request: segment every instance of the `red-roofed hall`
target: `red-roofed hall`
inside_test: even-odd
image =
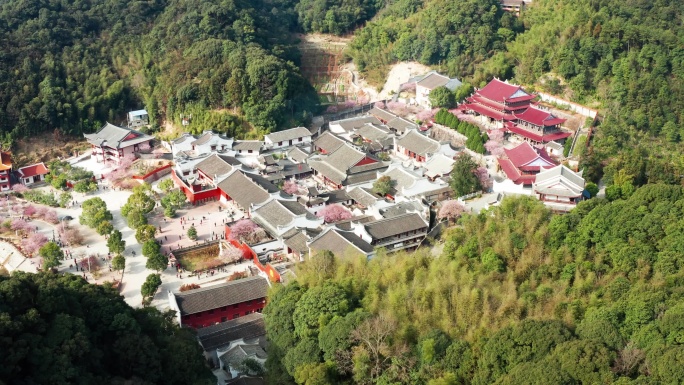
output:
[[[462,111],[482,117],[485,122],[532,143],[546,143],[550,141],[562,141],[572,134],[561,130],[561,126],[566,120],[555,116],[551,113],[536,106],[532,101],[536,98],[535,94],[527,93],[521,86],[508,83],[495,78],[484,87],[478,90],[459,107]]]
[[[49,171],[43,162],[23,167],[18,169],[17,173],[22,184],[27,185],[27,186],[44,180]]]

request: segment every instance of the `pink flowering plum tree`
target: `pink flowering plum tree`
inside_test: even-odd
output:
[[[456,200],[448,200],[443,202],[441,207],[438,213],[438,218],[441,220],[447,220],[448,222],[452,222],[458,219],[462,214],[465,210],[465,206],[460,201]]]
[[[23,252],[28,255],[32,256],[37,253],[40,248],[48,242],[48,238],[44,234],[35,232],[31,234],[26,238],[22,239],[21,244]]]
[[[489,172],[486,167],[480,166],[474,172],[475,174],[478,178],[479,179],[482,190],[486,191],[490,189],[492,186],[491,180],[489,176]]]
[[[219,259],[224,262],[228,263],[235,262],[240,260],[245,256],[242,250],[231,245],[226,246],[224,245],[219,255]]]
[[[11,225],[11,229],[17,231],[25,233],[28,233],[32,231],[35,227],[31,225],[26,221],[22,219],[13,219]]]
[[[19,183],[12,186],[12,191],[19,193],[21,193],[25,192],[29,190],[29,188],[28,188],[22,184]]]
[[[240,241],[245,243],[250,244],[258,243],[266,237],[265,231],[257,225],[252,221],[248,219],[244,219],[237,222],[232,226],[230,228],[231,232],[229,238]]]
[[[392,101],[387,103],[387,108],[391,111],[399,115],[404,115],[409,112],[406,104],[401,102]]]
[[[55,224],[59,223],[59,221],[57,213],[55,210],[48,210],[45,214],[43,218],[45,221],[50,223]]]
[[[291,195],[298,194],[300,190],[300,189],[296,182],[291,180],[288,180],[284,182],[283,187],[283,191]]]
[[[377,102],[374,105],[375,108],[384,109],[386,108],[385,103],[381,101]]]
[[[24,216],[31,217],[33,217],[35,214],[36,216],[37,211],[36,207],[32,205],[27,205],[23,210],[23,212]]]
[[[317,213],[317,216],[323,218],[324,222],[331,223],[349,219],[352,217],[352,213],[341,205],[339,204],[331,204],[326,206]]]
[[[423,110],[419,111],[416,115],[416,119],[424,122],[429,120],[433,118],[437,112],[439,110],[437,109],[433,109],[431,110]]]

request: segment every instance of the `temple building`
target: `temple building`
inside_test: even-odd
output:
[[[552,141],[562,141],[572,134],[560,129],[565,120],[535,106],[533,102],[536,96],[525,91],[521,86],[508,83],[494,78],[490,83],[470,96],[460,107],[463,111],[480,116],[488,123],[522,139],[534,143],[546,143]]]
[[[544,169],[555,167],[557,163],[549,157],[545,149],[541,148],[535,148],[527,142],[524,142],[512,149],[504,149],[504,154],[498,159],[499,167],[506,175],[509,180],[516,184],[529,185],[533,184],[537,174]]]

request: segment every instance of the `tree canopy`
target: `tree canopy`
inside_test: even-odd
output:
[[[208,368],[193,334],[175,325],[172,313],[162,313],[152,308],[134,309],[127,305],[117,291],[110,286],[89,284],[80,277],[69,274],[59,275],[50,273],[30,274],[16,272],[10,277],[0,276],[0,318],[4,319],[0,334],[0,349],[4,352],[0,358],[0,381],[7,384],[33,383],[42,384],[95,383],[119,384],[130,383],[169,384],[212,384],[216,381]]]
[[[661,185],[639,187],[631,196],[610,201],[598,197],[581,203],[567,215],[554,215],[540,202],[530,197],[506,198],[499,205],[477,215],[464,214],[445,235],[443,251],[436,259],[429,248],[353,260],[335,258],[325,269],[313,259],[298,267],[296,280],[270,293],[265,313],[267,334],[272,343],[267,364],[268,372],[278,384],[303,383],[307,374],[333,383],[452,384],[503,384],[676,383],[681,376],[684,299],[680,286],[684,261],[679,246],[683,237],[684,187]]]

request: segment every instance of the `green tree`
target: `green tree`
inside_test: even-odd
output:
[[[109,239],[107,241],[107,245],[109,252],[116,254],[121,254],[125,251],[126,241],[122,239],[122,235],[120,231],[115,228],[110,235]]]
[[[450,184],[456,195],[457,196],[463,196],[482,190],[481,182],[476,174],[476,172],[478,165],[468,154],[462,153],[456,160],[453,167]]]
[[[54,188],[59,190],[67,187],[67,175],[65,174],[59,174],[53,175],[52,173],[47,175],[45,180]]]
[[[59,197],[59,206],[63,208],[65,207],[72,201],[72,197],[71,193],[67,192],[62,192]]]
[[[372,189],[373,193],[380,194],[378,195],[384,196],[390,193],[396,183],[388,176],[382,176],[376,180],[373,184]]]
[[[157,253],[151,255],[147,257],[146,268],[160,272],[166,269],[168,265],[168,258],[161,253],[157,252]]]
[[[59,266],[64,257],[63,252],[57,244],[53,242],[48,242],[39,249],[39,254],[43,259],[43,270],[46,271]]]
[[[97,233],[101,235],[107,235],[111,234],[114,229],[112,223],[109,221],[102,221],[97,227]]]
[[[111,213],[107,208],[106,204],[100,197],[95,197],[84,201],[81,205],[82,211],[79,221],[82,224],[96,229],[102,221],[111,221],[113,218]]]
[[[143,214],[147,214],[153,210],[155,206],[155,202],[151,195],[152,193],[150,185],[146,183],[138,186],[133,189],[133,194],[128,198],[127,203],[122,206],[121,212],[123,216],[128,217],[129,213],[137,211]]]
[[[196,228],[195,229],[194,225],[190,225],[192,226],[187,230],[187,236],[192,240],[196,240],[198,236]]]
[[[598,186],[595,183],[591,182],[587,182],[585,186],[586,191],[589,193],[592,198],[596,196],[598,194],[599,190]]]
[[[75,192],[86,194],[97,190],[98,188],[97,184],[94,181],[85,179],[87,180],[81,180],[75,183],[73,188]]]
[[[129,211],[126,217],[128,225],[131,229],[136,229],[147,224],[147,219],[144,214],[140,211],[136,210],[131,210],[133,211]]]
[[[430,91],[429,96],[429,100],[432,108],[444,108],[449,109],[454,107],[456,103],[456,99],[454,93],[446,87],[442,86],[437,88]]]
[[[326,385],[335,383],[330,380],[328,372],[327,365],[323,363],[308,363],[299,366],[296,368],[294,376],[297,383],[304,385]]]
[[[117,254],[113,259],[112,257],[111,265],[113,269],[117,271],[121,271],[125,269],[125,258],[122,254]]]
[[[163,313],[154,308],[136,309],[129,306],[117,290],[109,284],[92,285],[77,275],[44,273],[32,274],[17,271],[8,277],[0,276],[0,298],[10,299],[3,306],[3,311],[9,314],[30,314],[30,317],[13,317],[12,329],[4,328],[3,335],[14,340],[21,338],[40,343],[21,346],[13,343],[3,347],[2,365],[2,381],[10,384],[63,384],[78,383],[86,379],[95,379],[104,384],[126,383],[211,385],[215,382],[192,332],[182,329],[174,322],[172,313]]]
[[[143,256],[148,257],[159,253],[161,247],[159,243],[154,239],[149,239],[143,243],[142,250],[142,252]]]
[[[162,282],[159,274],[151,274],[147,276],[147,277],[141,288],[141,293],[143,297],[143,300],[149,300],[154,296]]]
[[[173,179],[169,178],[168,178],[159,182],[157,186],[162,192],[166,194],[167,193],[172,189],[173,189],[175,184],[174,183]]]
[[[150,240],[154,240],[157,230],[155,226],[147,224],[140,226],[136,229],[135,238],[139,244],[143,244]]]
[[[311,336],[317,336],[320,329],[324,326],[336,315],[341,316],[345,315],[348,311],[349,307],[346,293],[342,288],[333,283],[325,283],[321,286],[312,288],[305,293],[297,304],[293,317],[296,332],[300,337]]]

